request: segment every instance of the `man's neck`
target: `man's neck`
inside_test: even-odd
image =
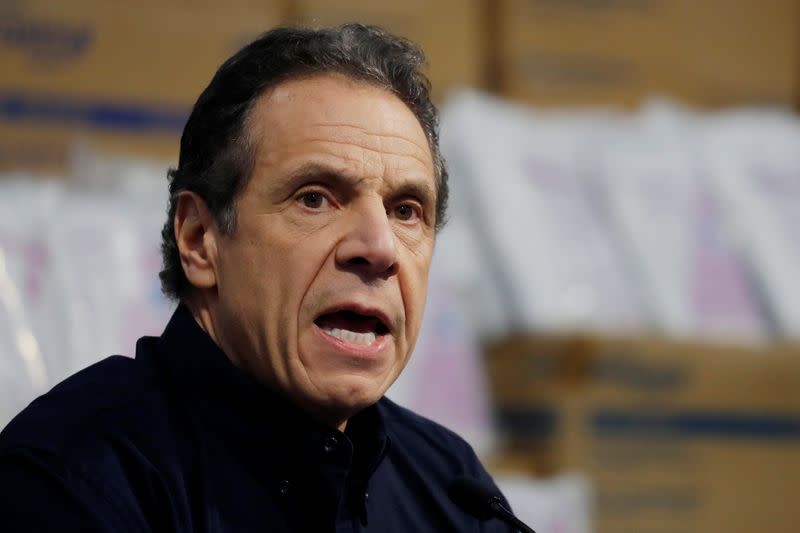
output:
[[[196,322],[220,348],[233,365],[246,372],[228,352],[217,333],[213,316],[207,301],[201,295],[195,295],[195,297],[187,299],[184,303],[189,309]],[[322,413],[307,409],[302,405],[298,405],[302,409],[308,412],[321,423],[330,427],[335,428],[342,432],[346,429],[348,418],[342,419],[338,417],[334,419],[326,416]],[[267,386],[263,381],[261,386]],[[290,397],[289,400],[296,404],[293,400]]]

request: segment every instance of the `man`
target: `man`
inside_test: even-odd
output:
[[[278,29],[264,35],[224,63],[197,102],[182,135],[179,166],[171,172],[169,217],[163,231],[163,290],[181,302],[161,338],[141,338],[134,360],[113,356],[73,376],[33,403],[0,435],[0,531],[507,531],[495,520],[480,522],[452,504],[446,493],[454,478],[465,475],[494,486],[467,444],[451,432],[396,405],[382,397],[408,361],[419,331],[436,231],[444,222],[448,177],[438,147],[437,118],[424,77],[417,71],[424,58],[414,46],[374,28],[350,24],[333,30]]]

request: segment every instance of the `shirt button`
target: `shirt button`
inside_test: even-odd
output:
[[[281,480],[279,484],[279,491],[281,495],[285,495],[288,494],[290,488],[290,484],[289,480]]]
[[[331,453],[335,449],[338,444],[338,440],[336,436],[331,434],[326,437],[324,445],[324,451],[327,453]]]
[[[369,500],[369,494],[370,493],[366,492],[364,494],[364,500],[367,501]]]

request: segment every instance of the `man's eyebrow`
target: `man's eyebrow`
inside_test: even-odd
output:
[[[425,183],[414,182],[405,182],[392,191],[392,196],[396,198],[413,197],[417,199],[427,206],[433,206],[435,199],[435,192],[429,184]]]
[[[317,162],[306,162],[297,168],[287,172],[284,178],[279,180],[268,180],[267,190],[271,194],[285,198],[293,194],[300,188],[314,182],[343,190],[352,190],[360,180],[356,177],[348,174],[333,166]]]
[[[298,185],[302,181],[313,179],[340,185],[346,185],[353,186],[360,180],[357,178],[330,166],[315,162],[311,162],[303,165],[289,174],[288,183],[294,186]]]
[[[294,188],[298,186],[303,182],[309,180],[315,180],[341,187],[354,187],[360,182],[362,178],[354,176],[333,167],[316,162],[311,162],[303,165],[289,174],[288,185]],[[434,205],[436,194],[434,188],[430,184],[417,180],[404,182],[391,191],[391,197],[397,198],[406,197],[413,197],[418,199],[424,204]]]

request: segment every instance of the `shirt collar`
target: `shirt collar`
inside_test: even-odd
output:
[[[363,476],[369,477],[387,451],[389,443],[383,420],[377,405],[370,406],[350,419],[345,435],[316,421],[308,414],[283,397],[259,383],[250,375],[236,367],[213,340],[198,324],[187,307],[181,303],[176,310],[160,338],[156,340],[144,338],[140,342],[157,342],[156,364],[164,369],[169,379],[179,391],[179,395],[193,417],[225,437],[226,441],[246,448],[261,449],[266,444],[299,453],[307,460],[309,455],[319,455],[332,435],[355,450],[353,467]],[[146,356],[151,350],[137,344],[137,358]]]

